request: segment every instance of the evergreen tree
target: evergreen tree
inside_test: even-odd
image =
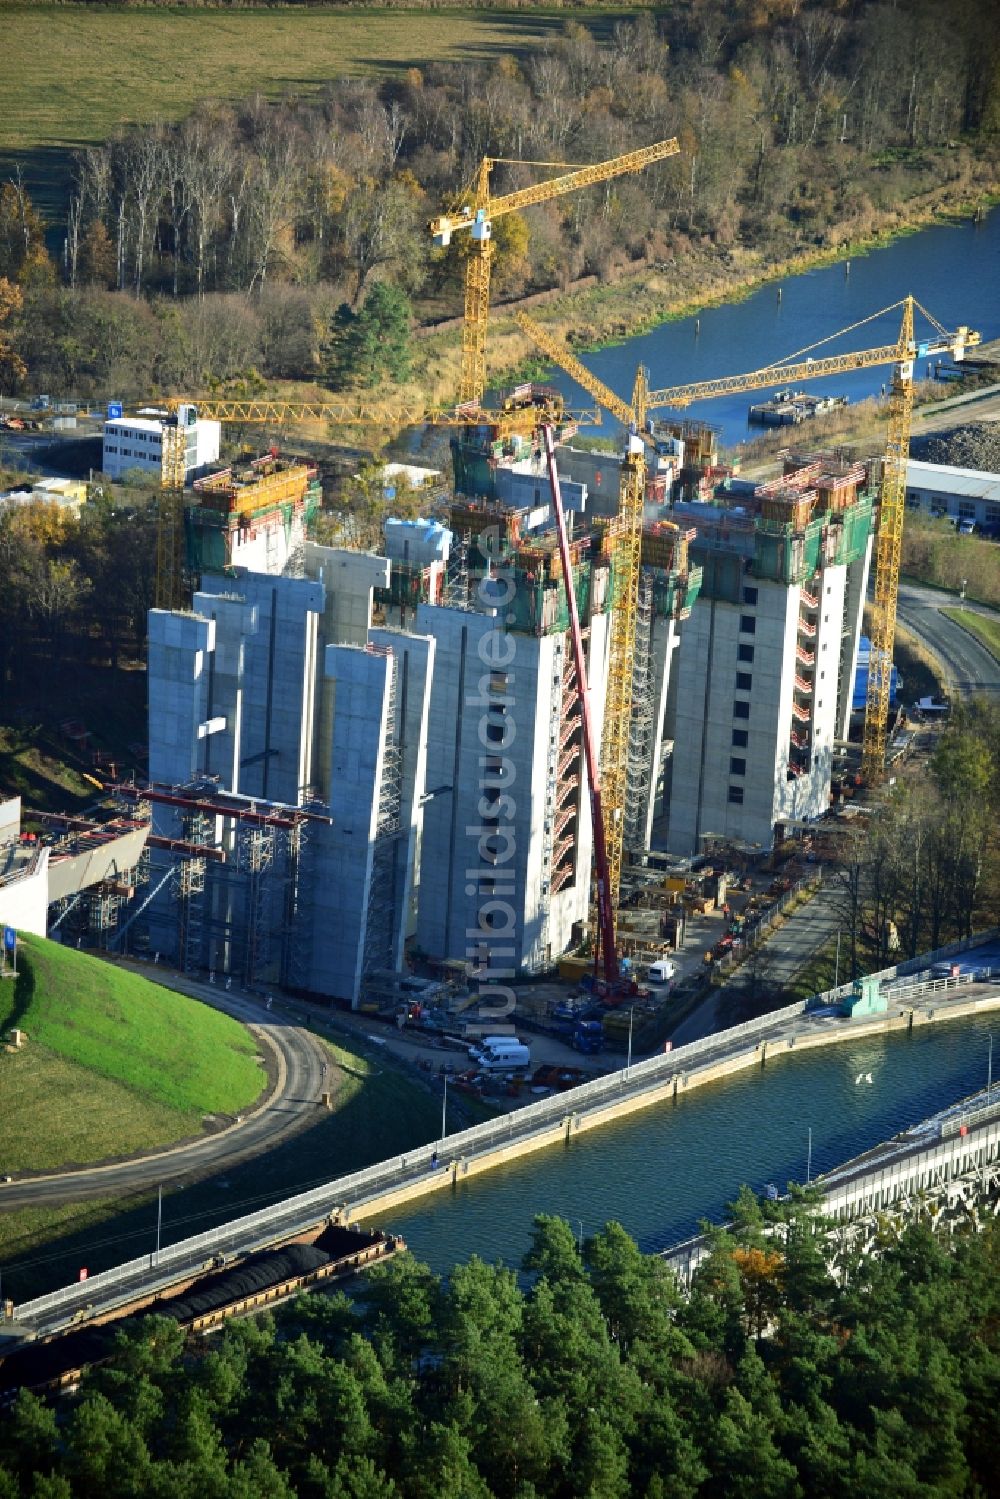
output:
[[[378,282],[372,288],[358,313],[343,303],[331,321],[327,345],[325,372],[327,383],[332,390],[369,389],[385,383],[400,383],[409,377],[412,355],[412,310],[408,297],[401,289],[386,282]]]

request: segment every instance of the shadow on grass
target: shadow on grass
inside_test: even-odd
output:
[[[271,1152],[236,1167],[177,1188],[165,1183],[161,1243],[164,1247],[435,1139],[440,1125],[440,1108],[435,1095],[418,1081],[385,1065],[385,1058],[378,1057],[379,1072],[367,1077],[362,1088],[340,1109]],[[156,1239],[156,1189],[147,1189],[123,1199],[104,1221],[62,1234],[42,1246],[20,1248],[17,1239],[7,1243],[1,1255],[4,1294],[18,1303],[74,1281],[84,1264],[92,1274],[154,1251]],[[355,1077],[364,1075],[361,1057],[356,1069],[349,1066],[339,1069]]]
[[[22,1028],[23,1020],[29,1009],[35,994],[35,979],[33,970],[27,957],[22,953],[19,960],[19,970],[13,986],[13,1004],[0,1024],[0,1029],[5,1039],[12,1030]],[[0,994],[4,993],[4,989],[0,989]]]

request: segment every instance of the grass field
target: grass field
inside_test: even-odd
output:
[[[45,1171],[97,1162],[117,1153],[136,1153],[172,1143],[185,1133],[196,1133],[197,1121],[187,1114],[142,1096],[122,1082],[104,1076],[97,1084],[91,1070],[39,1045],[30,1044],[20,1051],[0,1058],[3,1104],[0,1120],[0,1172]]]
[[[333,1079],[333,1111],[290,1141],[255,1159],[163,1197],[163,1243],[172,1242],[398,1153],[435,1138],[440,1130],[441,1097],[385,1054],[368,1055],[362,1044],[326,1042],[336,1067]],[[35,1209],[0,1214],[0,1257],[5,1292],[20,1301],[73,1279],[79,1265],[87,1265],[92,1273],[135,1256],[152,1245],[156,1218],[155,1198],[146,1193],[130,1200],[83,1203],[48,1214]]]
[[[1000,662],[1000,618],[993,619],[969,610],[958,608],[943,608],[940,612],[976,637],[995,658]]]
[[[108,1083],[108,1125],[99,1140],[100,1103],[86,1128],[93,1160],[141,1148],[131,1140],[131,1117],[122,1091],[137,1099],[136,1116],[144,1133],[163,1127],[160,1139],[177,1138],[198,1128],[205,1113],[232,1113],[250,1105],[261,1093],[263,1079],[253,1037],[229,1017],[105,962],[40,938],[26,937],[18,951],[19,976],[12,990],[6,985],[0,997],[0,1029],[5,1034],[15,1025],[27,1032],[29,1053],[36,1051],[88,1074],[90,1090],[98,1096]],[[43,1150],[49,1164],[60,1160],[54,1129],[51,1143],[43,1140],[42,1115],[15,1118],[6,1105],[0,1114],[0,1156],[26,1149],[22,1131],[33,1130],[37,1136],[26,1164],[37,1165]],[[20,1058],[0,1055],[5,1099],[9,1087],[21,1086],[27,1102],[36,1088],[40,1096],[45,1080]]]
[[[560,11],[435,11],[288,9],[232,10],[153,8],[134,9],[13,4],[2,7],[5,66],[4,108],[0,120],[0,168],[21,163],[29,190],[42,210],[52,215],[63,199],[71,150],[104,141],[118,125],[180,118],[202,97],[236,100],[259,94],[273,98],[287,92],[310,93],[337,76],[400,70],[442,59],[480,59],[529,47],[567,18]]]

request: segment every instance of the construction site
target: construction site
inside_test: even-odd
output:
[[[149,829],[142,855],[126,878],[52,905],[51,928],[116,952],[141,952],[262,994],[275,987],[392,1015],[417,991],[445,1017],[510,1013],[514,983],[562,970],[586,978],[592,998],[610,1012],[649,998],[645,974],[683,944],[691,907],[724,901],[727,871],[823,816],[843,756],[876,781],[891,737],[889,690],[914,352],[962,354],[978,337],[964,328],[915,343],[913,298],[904,299],[897,343],[656,391],[641,368],[627,403],[523,315],[520,326],[621,425],[616,453],[574,445],[578,417],[551,387],[525,383],[486,402],[486,347],[492,219],[676,153],[677,142],[667,142],[494,199],[485,161],[472,206],[430,225],[437,244],[469,230],[461,405],[448,412],[399,410],[347,400],[295,405],[216,400],[176,405],[186,419],[273,423],[312,417],[358,427],[432,420],[452,428],[453,491],[446,510],[417,521],[387,515],[379,551],[317,545],[309,532],[321,500],[315,465],[268,451],[184,485],[183,448],[165,415],[157,606],[148,617],[149,776],[110,787],[115,813]],[[690,400],[882,363],[893,366],[887,455],[861,464],[827,452],[785,452],[777,477],[755,484],[720,460],[713,427],[682,416]],[[855,665],[872,566],[876,597],[866,715],[858,751],[849,749]]]

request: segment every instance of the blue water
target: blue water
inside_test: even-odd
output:
[[[403,1235],[413,1252],[441,1272],[473,1254],[518,1265],[530,1241],[533,1214],[540,1212],[559,1214],[585,1235],[617,1218],[647,1251],[663,1248],[695,1232],[703,1218],[719,1220],[743,1182],[756,1188],[806,1179],[809,1129],[812,1133],[812,1175],[828,1170],[986,1084],[991,1020],[986,1017],[846,1043],[769,1062],[766,1067],[739,1074],[580,1137],[568,1146],[549,1148],[410,1207],[392,1209],[382,1225]],[[856,1084],[857,1075],[870,1073],[873,1084]]]
[[[803,349],[912,293],[949,331],[963,323],[982,332],[984,342],[1000,335],[1000,209],[994,209],[981,223],[941,224],[899,239],[884,248],[851,259],[849,273],[844,262],[784,280],[778,302],[778,283],[768,284],[743,301],[710,308],[614,347],[582,356],[585,364],[624,398],[629,400],[638,363],[646,364],[653,388],[750,371]],[[761,432],[747,426],[748,403],[766,399],[774,389],[699,402],[685,408],[683,413],[718,425],[724,445],[734,445]],[[811,381],[804,387],[812,394],[847,395],[852,402],[877,394],[891,374],[888,367]],[[896,341],[901,315],[896,310],[815,351],[815,356],[865,349]],[[592,404],[585,392],[559,370],[551,379],[568,397],[572,408]],[[602,435],[613,435],[616,425],[606,416]],[[918,316],[916,333],[929,332],[931,325]],[[926,365],[919,364],[918,378],[926,376]]]

